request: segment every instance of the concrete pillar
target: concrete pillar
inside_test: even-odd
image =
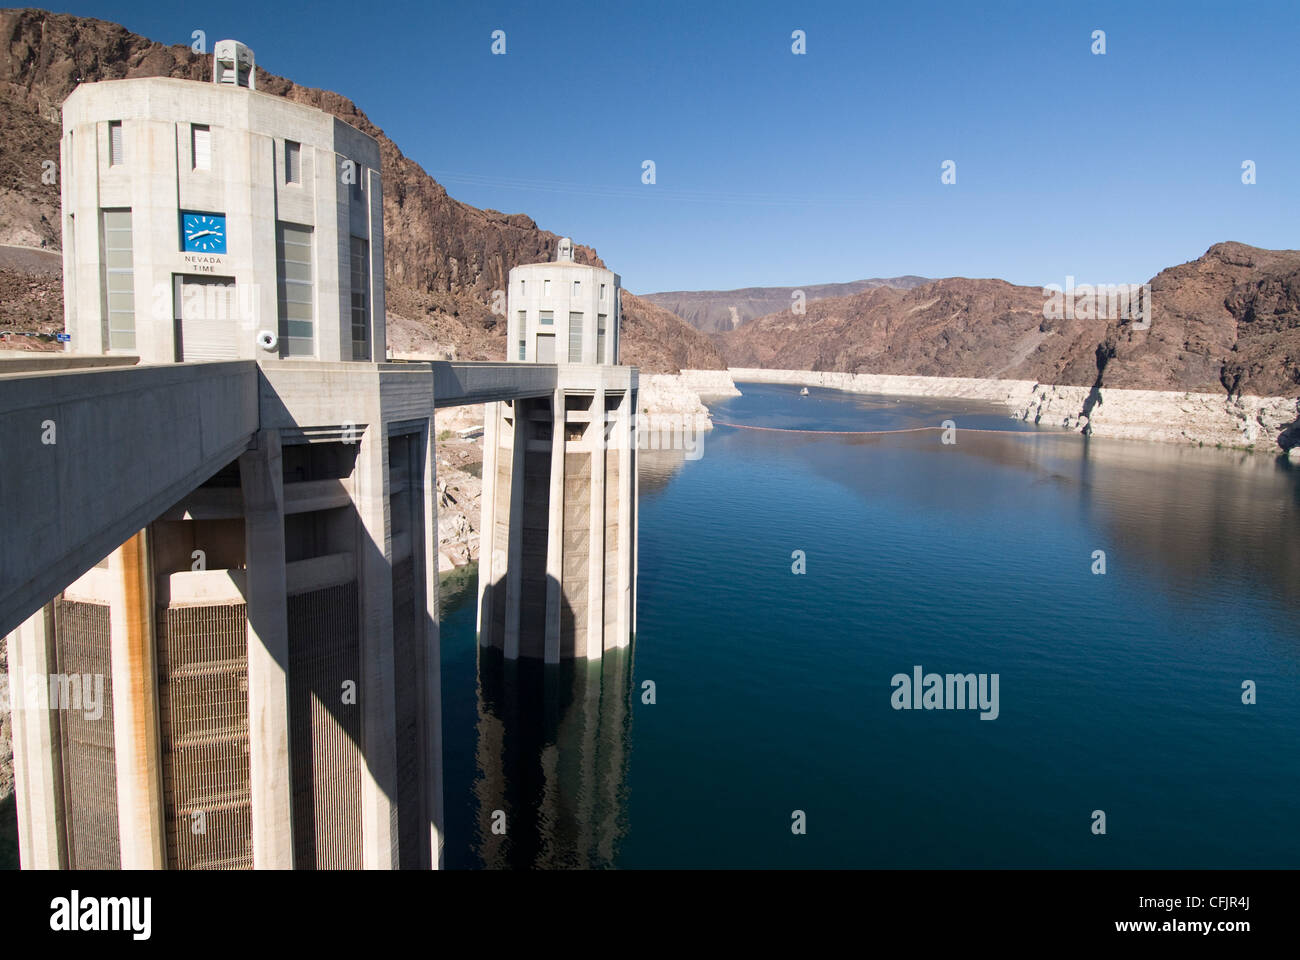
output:
[[[598,659],[603,655],[605,578],[605,462],[606,456],[605,393],[603,380],[597,384],[590,408],[590,421],[588,427],[589,447],[591,451],[590,474],[590,528],[588,551],[589,562],[588,583],[588,625],[586,658]]]
[[[629,433],[631,468],[630,532],[631,536],[630,593],[629,600],[630,610],[631,638],[635,639],[637,624],[637,595],[639,572],[639,475],[638,465],[639,449],[639,436],[638,391],[634,386],[631,390]]]
[[[360,525],[357,548],[360,619],[360,690],[362,755],[361,785],[363,867],[367,869],[398,869],[397,787],[395,734],[396,724],[392,606],[392,576],[388,444],[387,432],[377,415],[366,429],[361,440],[354,476],[354,497]]]
[[[477,590],[477,630],[480,647],[491,647],[493,643],[490,609],[485,610],[485,604],[490,604],[492,585],[504,558],[497,560],[495,548],[496,539],[495,506],[500,440],[501,411],[502,403],[489,401],[484,407],[484,434],[480,526],[480,553]]]
[[[294,865],[292,778],[289,741],[288,643],[283,484],[280,435],[278,430],[263,430],[257,436],[258,447],[242,455],[239,460],[245,520],[248,698],[250,729],[250,786],[254,868],[259,869],[291,869]]]
[[[632,524],[632,500],[634,496],[634,464],[632,448],[631,421],[634,410],[631,393],[630,389],[624,391],[619,403],[613,428],[613,438],[618,454],[618,522],[619,526],[617,588],[618,609],[614,637],[607,638],[606,646],[625,647],[629,642],[631,627],[631,569],[633,545],[636,539]]]
[[[48,676],[55,671],[53,612],[48,604],[33,615],[8,636],[8,670],[20,867],[24,869],[65,869],[67,865],[62,783],[61,748],[56,716],[43,697],[34,702],[25,695],[38,687],[48,694]]]
[[[437,551],[436,449],[433,439],[433,421],[429,420],[418,438],[418,449],[423,456],[421,508],[418,512],[421,529],[412,531],[412,549],[418,549],[416,573],[424,587],[425,609],[417,612],[423,626],[424,670],[424,720],[425,741],[423,778],[426,809],[429,824],[430,862],[435,869],[443,868],[444,822],[442,704],[440,666],[439,582]]]
[[[546,624],[544,658],[545,663],[558,663],[560,659],[560,633],[562,604],[564,485],[565,459],[565,395],[563,390],[555,389],[552,400],[551,456],[548,505]]]
[[[525,400],[515,400],[513,406],[514,418],[511,454],[511,474],[509,495],[508,544],[508,558],[505,572],[506,592],[504,643],[504,656],[508,659],[518,659],[520,647],[519,629],[522,606],[522,553],[524,474],[528,428],[527,421],[529,402]]]
[[[162,869],[166,863],[157,688],[156,644],[154,635],[152,578],[146,531],[138,532],[108,557],[111,581],[110,628],[115,749],[121,864],[124,869]]]

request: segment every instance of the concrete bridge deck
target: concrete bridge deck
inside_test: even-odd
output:
[[[0,554],[0,635],[7,634],[45,602],[244,451],[260,427],[291,428],[294,422],[312,421],[312,393],[334,373],[340,390],[357,376],[410,381],[427,368],[433,382],[410,393],[415,402],[427,401],[430,388],[435,408],[551,396],[563,378],[590,376],[597,367],[575,366],[562,374],[559,366],[526,363],[437,361],[414,357],[376,364],[295,361],[240,361],[133,366],[131,358],[82,358],[61,353],[0,359],[0,504],[5,514],[3,550]],[[635,383],[636,370],[625,367],[605,367],[605,379]]]

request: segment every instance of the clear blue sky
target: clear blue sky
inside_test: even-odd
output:
[[[188,42],[193,29],[244,40],[262,68],[347,95],[457,198],[478,206],[529,214],[543,227],[593,245],[633,292],[805,284],[901,274],[994,276],[1026,284],[1141,281],[1226,239],[1268,247],[1300,248],[1300,3],[866,3],[567,2],[547,3],[408,2],[160,4],[119,1],[70,4],[67,12],[109,19],[161,42]],[[491,55],[491,32],[506,30],[507,55]],[[807,54],[790,52],[794,29],[807,32]],[[1106,55],[1090,53],[1094,29],[1106,31]],[[956,161],[956,185],[939,182],[944,160]],[[1257,184],[1241,184],[1242,161],[1255,161]],[[657,184],[641,184],[643,160],[655,161]]]

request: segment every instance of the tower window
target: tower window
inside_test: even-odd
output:
[[[554,314],[552,310],[539,311],[539,323],[543,325],[553,325],[554,321]]]
[[[301,168],[301,144],[295,141],[285,140],[285,183],[301,184],[302,173]]]
[[[545,298],[549,298],[551,294],[551,280],[545,279],[543,282],[543,295]]]
[[[124,161],[124,135],[121,121],[110,121],[108,125],[109,135],[109,166],[121,165]]]
[[[315,354],[314,341],[313,283],[312,274],[312,227],[283,223],[277,223],[278,304],[281,339],[285,356],[311,356]]]
[[[104,209],[102,215],[106,302],[106,310],[108,325],[108,345],[110,350],[132,350],[136,347],[135,330],[132,211],[128,209]]]
[[[196,170],[211,170],[211,130],[207,125],[191,124],[192,167]]]
[[[369,337],[369,245],[366,239],[351,236],[351,300],[352,360],[366,361],[370,360]]]
[[[581,294],[581,281],[573,281],[572,290],[572,297],[579,297]]]
[[[607,294],[606,293],[606,284],[601,283],[600,286],[600,301],[605,302]]]
[[[573,363],[582,363],[584,314],[580,312],[570,312],[569,317],[569,349],[568,362]]]
[[[597,363],[607,363],[608,361],[605,355],[606,345],[606,333],[607,315],[603,314],[598,314],[597,333],[596,356]]]

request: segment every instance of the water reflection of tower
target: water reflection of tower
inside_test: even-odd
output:
[[[626,828],[626,795],[630,737],[632,648],[609,649],[601,660],[569,660],[549,665],[535,659],[506,660],[498,649],[480,648],[478,663],[478,715],[476,796],[478,807],[478,854],[488,868],[593,868],[613,866]],[[493,831],[495,811],[505,812],[505,834]]]

